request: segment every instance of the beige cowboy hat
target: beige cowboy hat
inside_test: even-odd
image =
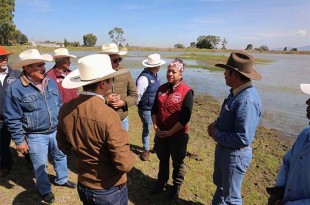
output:
[[[118,47],[115,43],[106,43],[108,44],[103,44],[103,45],[100,52],[102,54],[107,54],[109,55],[114,54],[123,55],[127,54],[127,48],[123,47],[120,51]]]
[[[37,49],[28,49],[30,50],[26,50],[19,54],[19,58],[20,60],[14,64],[13,63],[12,69],[16,70],[17,69],[21,68],[24,66],[33,64],[43,62],[53,61],[53,57],[49,54],[43,54],[41,55]]]
[[[239,52],[234,52],[233,54],[232,52],[226,64],[216,64],[215,66],[224,68],[234,70],[248,78],[252,79],[253,80],[261,80],[262,78],[262,76],[253,68],[254,66],[254,59],[252,56],[245,53]]]
[[[155,67],[160,66],[167,63],[166,62],[166,61],[161,60],[161,58],[159,54],[153,54],[149,55],[147,59],[142,61],[142,65],[146,67]]]
[[[303,92],[306,94],[310,95],[310,84],[300,84],[300,88],[302,91]]]
[[[76,88],[80,87],[97,82],[107,79],[109,79],[124,73],[128,72],[128,70],[126,69],[121,69],[117,71],[112,68],[111,61],[109,56],[105,54],[92,54],[79,59],[78,62],[78,69],[73,71],[65,77],[61,85],[65,88]]]
[[[70,55],[68,49],[64,48],[57,48],[59,49],[55,49],[54,52],[53,58],[55,59],[58,58],[62,58],[69,57],[76,58],[76,56],[74,55]]]

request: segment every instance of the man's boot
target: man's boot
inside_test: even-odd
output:
[[[169,198],[170,196],[170,199],[175,199],[179,198],[180,186],[181,185],[178,185],[174,184],[171,190],[170,194]]]

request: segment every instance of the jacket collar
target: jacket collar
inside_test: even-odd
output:
[[[232,89],[233,96],[239,95],[237,94],[239,93],[246,88],[250,87],[251,85],[252,87],[252,84],[250,80],[249,82],[247,82],[243,84],[237,88],[233,90]]]

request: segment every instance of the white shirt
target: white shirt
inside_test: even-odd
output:
[[[149,82],[148,84],[148,80],[146,76],[142,76],[138,78],[137,83],[137,92],[138,96],[137,103],[138,106],[139,102],[141,99],[145,91],[148,86]]]
[[[8,73],[8,69],[4,70],[6,71],[0,73],[0,80],[3,87],[3,84],[4,80]]]

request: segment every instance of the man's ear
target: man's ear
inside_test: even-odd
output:
[[[99,82],[99,85],[102,90],[106,85],[106,82],[107,81],[103,80]]]

